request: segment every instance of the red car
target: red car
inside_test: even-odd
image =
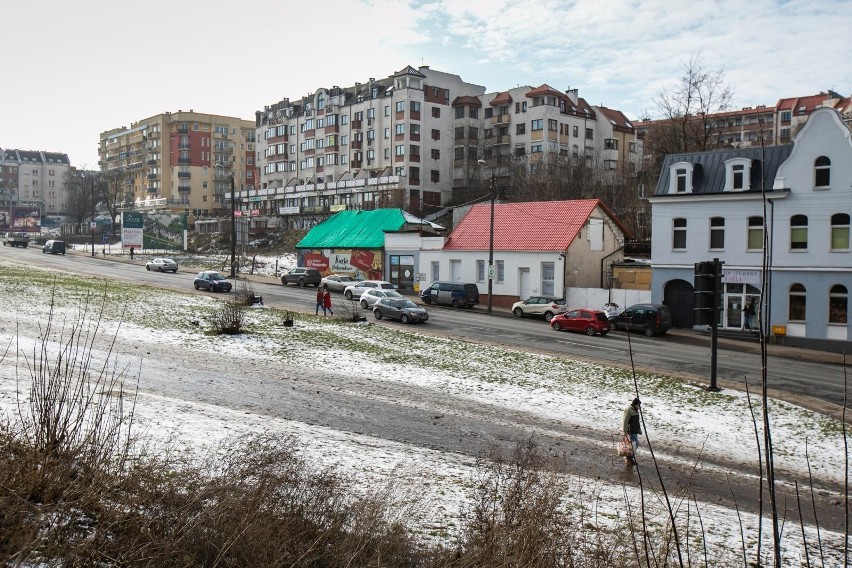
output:
[[[550,323],[551,327],[556,331],[562,330],[584,332],[589,336],[593,336],[597,334],[606,335],[610,329],[610,322],[605,312],[599,310],[583,309],[576,309],[554,316]]]

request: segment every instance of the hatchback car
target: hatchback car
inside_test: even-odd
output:
[[[285,286],[292,283],[302,287],[309,285],[319,287],[322,279],[322,275],[317,269],[301,267],[295,267],[281,277],[282,284]]]
[[[322,278],[321,282],[321,286],[326,287],[328,290],[338,292],[343,292],[347,286],[356,284],[359,281],[349,275],[333,274]]]
[[[522,301],[516,302],[512,307],[512,313],[517,317],[534,316],[543,317],[547,321],[551,321],[554,316],[568,310],[565,299],[546,296],[535,296]]]
[[[418,322],[426,322],[429,316],[427,311],[409,299],[405,298],[394,298],[386,297],[378,300],[373,307],[373,312],[375,319],[379,320],[385,317],[399,320],[404,324]]]
[[[551,328],[556,331],[560,331],[564,330],[571,331],[583,332],[590,336],[598,334],[605,335],[610,331],[610,323],[605,312],[599,310],[581,309],[578,309],[555,315],[550,322]]]
[[[383,298],[390,298],[401,299],[406,297],[394,290],[381,289],[375,288],[377,289],[369,289],[364,291],[360,297],[359,302],[362,308],[366,309],[374,305],[379,300]]]
[[[178,264],[173,259],[167,258],[155,257],[146,263],[146,270],[150,271],[152,270],[160,272],[169,272],[176,273],[178,269]]]
[[[360,297],[367,289],[395,290],[396,286],[389,282],[377,280],[364,280],[348,286],[344,290],[344,296],[347,300],[351,300],[354,297]]]
[[[660,304],[635,304],[627,308],[617,316],[613,329],[622,329],[634,332],[641,332],[646,336],[650,337],[660,334],[665,334],[672,326],[671,312],[668,306]]]
[[[66,245],[64,241],[58,240],[49,240],[45,242],[42,248],[43,253],[59,254],[66,255]]]
[[[197,290],[204,289],[211,292],[230,292],[232,288],[232,284],[225,276],[218,272],[210,270],[198,273],[194,281],[194,288]]]

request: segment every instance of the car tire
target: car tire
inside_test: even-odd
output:
[[[649,327],[645,327],[647,328],[644,328],[643,333],[646,337],[652,337],[654,336],[654,332],[653,328]]]
[[[26,243],[25,242],[22,246],[23,248],[27,248],[28,244]]]
[[[368,307],[368,305],[366,301],[365,300],[361,300],[360,302],[362,309],[367,309]]]
[[[520,308],[515,308],[513,311],[513,313],[516,317],[521,318],[523,317],[524,313],[522,309]]]
[[[305,284],[305,280],[300,278],[298,282],[298,286],[301,287],[305,287],[306,283]]]
[[[375,319],[378,320],[382,319],[383,316],[382,315],[379,309],[373,311]]]
[[[409,319],[407,315],[406,314],[402,314],[400,318],[401,323],[403,324],[407,324],[409,323]]]
[[[427,296],[422,298],[423,302],[427,305],[431,305],[432,302],[431,297]]]
[[[555,314],[553,312],[547,311],[549,312],[545,312],[544,317],[545,321],[550,322],[553,318]]]
[[[346,291],[345,290],[344,295],[347,300],[351,300],[352,298],[352,292],[350,291]]]
[[[149,271],[150,271],[150,266],[146,265],[146,270]]]
[[[199,290],[200,287],[198,283],[196,283],[198,282],[194,283],[194,287],[196,291]]]
[[[556,323],[552,325],[552,327],[556,332],[561,331],[561,325],[558,323]]]
[[[453,299],[451,304],[453,309],[458,309],[460,305],[459,301],[457,299]]]
[[[591,326],[588,326],[585,331],[588,336],[594,336],[596,333],[595,329]]]

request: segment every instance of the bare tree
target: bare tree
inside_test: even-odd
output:
[[[100,196],[102,206],[107,210],[113,223],[111,225],[114,239],[117,224],[113,221],[117,218],[120,209],[125,202],[132,201],[132,197],[131,178],[128,172],[121,168],[104,172],[100,175],[102,180]]]
[[[93,194],[98,193],[100,184],[98,180],[101,174],[97,171],[83,169],[71,169],[65,175],[65,186],[67,191],[66,210],[68,217],[74,222],[78,224],[82,223],[91,216],[94,209]]]

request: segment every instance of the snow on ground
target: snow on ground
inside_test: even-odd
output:
[[[139,351],[114,354],[124,364],[145,367],[145,356],[180,352],[183,360],[221,356],[290,369],[310,360],[313,372],[370,377],[437,392],[484,407],[520,411],[543,418],[539,433],[566,436],[546,428],[554,422],[598,432],[601,455],[612,454],[612,437],[617,434],[623,408],[632,397],[632,378],[625,370],[541,355],[523,354],[495,347],[466,344],[375,325],[359,326],[358,345],[370,352],[351,347],[352,327],[324,318],[302,317],[294,330],[272,324],[282,318],[273,309],[252,310],[249,316],[254,334],[209,338],[190,326],[161,331],[164,323],[151,320],[144,307],[130,305],[119,328],[114,318],[107,318],[104,328],[119,335],[121,347],[131,345]],[[338,466],[355,478],[377,484],[394,480],[425,499],[431,505],[408,512],[411,525],[426,533],[430,527],[451,527],[469,500],[475,465],[469,456],[387,441],[380,437],[349,432],[188,400],[176,400],[142,389],[135,411],[135,428],[146,440],[181,447],[188,453],[214,451],[220,441],[251,432],[273,432],[296,437],[305,456],[318,464]],[[684,447],[697,448],[720,461],[751,463],[756,451],[751,419],[744,393],[728,391],[718,395],[653,374],[642,374],[643,412],[654,437],[656,451],[668,455]],[[771,400],[774,450],[783,457],[786,475],[806,480],[805,439],[813,477],[842,489],[844,466],[838,422],[787,403]],[[741,539],[736,513],[712,503],[700,503],[702,520],[719,565],[741,563]],[[617,517],[624,506],[625,492],[635,504],[639,498],[637,490],[620,482],[578,478],[572,482],[597,496],[594,506],[600,517]],[[164,290],[144,290],[154,304],[174,306],[168,316],[175,321],[190,321],[217,301],[209,297]],[[0,314],[17,314],[19,324],[30,325],[45,318],[47,307],[31,304],[22,310],[2,288],[14,285],[0,275]],[[0,362],[0,410],[13,413],[17,394],[13,357]],[[800,532],[784,530],[785,565],[805,565]],[[821,531],[829,566],[841,563],[842,535]],[[0,345],[11,341],[16,323],[14,315],[0,319]],[[741,514],[753,556],[757,521],[755,515]],[[73,294],[65,295],[56,307],[66,315],[74,313]],[[36,337],[19,337],[21,351],[31,353]],[[763,550],[771,548],[765,521]],[[657,506],[657,523],[666,523],[662,510]],[[817,540],[815,530],[808,528],[809,542]]]

